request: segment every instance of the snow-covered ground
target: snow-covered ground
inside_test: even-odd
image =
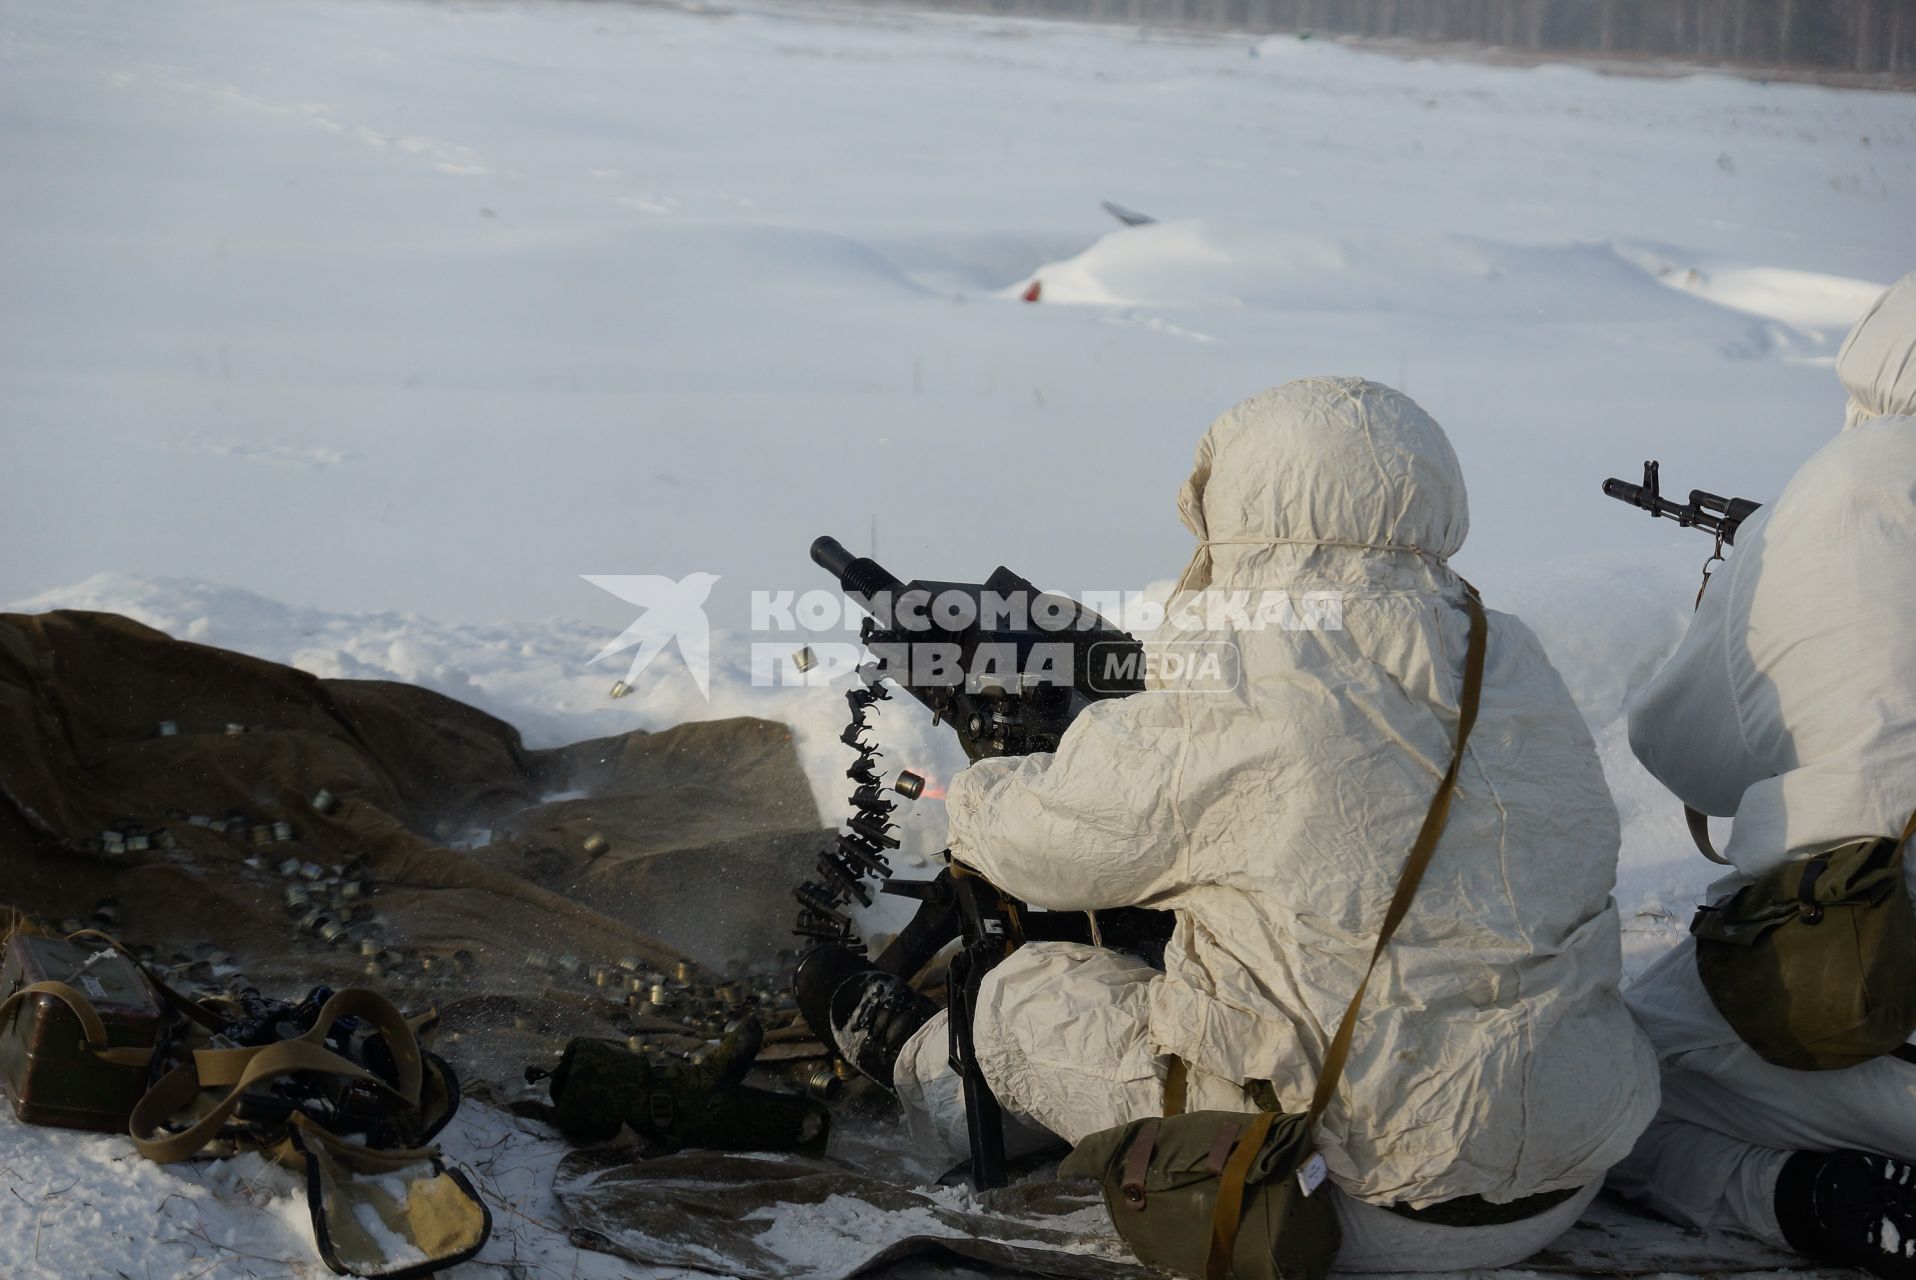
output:
[[[1067,591],[1163,587],[1189,552],[1171,501],[1204,425],[1232,401],[1293,376],[1354,372],[1401,386],[1446,423],[1471,481],[1475,532],[1458,568],[1540,632],[1596,731],[1626,822],[1621,888],[1635,965],[1676,934],[1709,871],[1622,740],[1620,707],[1678,637],[1707,542],[1602,499],[1597,481],[1660,456],[1670,484],[1766,499],[1842,419],[1833,349],[1877,288],[1916,265],[1916,98],[1698,75],[1658,80],[1393,58],[1319,40],[1214,38],[852,8],[361,0],[0,0],[0,597],[14,608],[99,607],[324,674],[412,679],[496,711],[543,743],[708,715],[760,714],[792,721],[827,815],[843,801],[842,702],[833,690],[754,687],[749,641],[751,593],[822,586],[805,547],[829,531],[908,576],[976,577],[1000,562]],[[625,659],[586,664],[635,612],[579,575],[718,573],[710,701],[664,657],[624,700],[605,697]],[[0,1224],[46,1274],[78,1274],[52,1196],[26,1217],[0,1197]],[[889,759],[949,775],[957,748],[900,706],[883,717]],[[146,1241],[164,1185],[145,1170],[127,1256],[164,1274],[174,1259]],[[0,1167],[58,1137],[0,1131]],[[1124,230],[1097,208],[1107,197],[1165,220]],[[912,839],[937,848],[937,803],[927,800]],[[306,1256],[292,1234],[263,1254]]]
[[[0,1197],[0,1273],[9,1280],[52,1280],[116,1276],[155,1280],[317,1280],[332,1274],[318,1258],[302,1179],[253,1155],[206,1163],[158,1166],[137,1155],[123,1138],[25,1126],[0,1112],[0,1174],[14,1194]],[[570,1246],[551,1192],[553,1172],[567,1148],[535,1125],[488,1106],[467,1103],[440,1139],[447,1156],[464,1169],[493,1216],[493,1237],[477,1260],[447,1275],[505,1275],[532,1280],[609,1280],[634,1274],[626,1263]]]
[[[1624,907],[1681,916],[1705,876],[1668,804],[1627,757],[1617,718],[1626,693],[1677,636],[1705,541],[1602,499],[1596,482],[1660,456],[1671,484],[1765,498],[1839,422],[1842,399],[1828,366],[1841,332],[1880,286],[1916,264],[1916,98],[1699,76],[1663,80],[1399,59],[1319,41],[1223,39],[850,8],[217,0],[0,3],[0,602],[115,608],[179,633],[335,674],[415,679],[501,712],[542,742],[709,714],[764,713],[798,725],[827,814],[842,800],[836,695],[752,686],[750,593],[824,586],[804,549],[828,531],[911,576],[974,577],[1003,561],[1061,590],[1121,590],[1170,579],[1189,550],[1170,501],[1203,425],[1231,401],[1294,375],[1357,372],[1402,386],[1448,425],[1473,487],[1475,533],[1458,567],[1542,632],[1602,742],[1626,820]],[[714,573],[715,687],[709,703],[663,658],[625,701],[604,698],[624,659],[585,664],[636,612],[579,575]],[[949,773],[958,754],[901,707],[884,729],[892,760]],[[1097,208],[1107,196],[1165,221],[1124,230]],[[935,805],[916,838],[936,847]]]

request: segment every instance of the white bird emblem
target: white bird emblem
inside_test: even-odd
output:
[[[595,656],[588,665],[637,645],[625,680],[630,684],[670,642],[675,644],[703,696],[709,700],[710,646],[710,624],[703,607],[719,575],[697,572],[676,580],[659,575],[581,575],[586,581],[644,610],[640,617]]]

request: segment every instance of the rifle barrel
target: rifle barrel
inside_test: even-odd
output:
[[[1606,496],[1640,507],[1644,506],[1644,487],[1616,478],[1610,478],[1603,481],[1602,490]]]

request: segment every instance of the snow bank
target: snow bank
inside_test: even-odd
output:
[[[1652,323],[1681,319],[1689,308],[1654,285],[1617,247],[1609,244],[1515,245],[1460,235],[1382,232],[1328,236],[1250,220],[1195,219],[1158,222],[1110,232],[1078,256],[1039,268],[1005,293],[1021,297],[1035,280],[1044,302],[1156,308],[1264,307],[1289,313],[1374,312],[1486,322]],[[1823,324],[1853,322],[1880,291],[1877,285],[1843,317]]]

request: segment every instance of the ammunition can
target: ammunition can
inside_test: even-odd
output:
[[[26,997],[0,1025],[0,1078],[19,1118],[24,1122],[103,1131],[125,1131],[132,1108],[145,1091],[147,1071],[144,1065],[116,1065],[102,1061],[83,1045],[84,1033],[77,1016],[60,1000],[46,994]],[[108,1047],[152,1049],[161,1031],[162,1011],[146,980],[124,955],[95,946],[15,933],[0,964],[0,999],[36,982],[59,981],[81,992],[105,1026]]]

